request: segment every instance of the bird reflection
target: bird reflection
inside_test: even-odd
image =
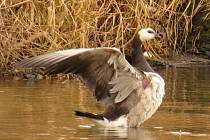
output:
[[[142,140],[153,140],[155,139],[152,134],[152,132],[146,129],[142,128],[132,128],[120,127],[117,127],[113,128],[101,128],[101,133],[103,133],[103,136],[104,134],[106,140],[112,140],[113,138],[118,139],[130,139],[135,140],[133,139],[137,140],[139,139]]]

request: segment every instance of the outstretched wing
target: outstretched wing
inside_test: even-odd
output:
[[[17,64],[18,67],[29,68],[42,68],[45,74],[48,74],[71,73],[79,75],[88,87],[99,101],[103,101],[107,103],[119,103],[123,101],[132,93],[142,87],[143,83],[143,79],[146,78],[143,72],[138,71],[127,62],[124,56],[118,49],[114,48],[94,48],[88,49],[82,48],[80,49],[72,49],[61,51],[56,52],[34,57],[26,59]]]

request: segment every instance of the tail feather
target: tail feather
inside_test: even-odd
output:
[[[99,115],[87,112],[75,111],[75,114],[76,116],[85,117],[98,120],[104,120],[104,117],[101,115]]]

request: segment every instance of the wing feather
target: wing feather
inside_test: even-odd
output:
[[[133,91],[137,91],[140,87],[141,89],[141,80],[140,80],[135,77],[130,73],[126,72],[120,72],[118,75],[118,77],[114,79],[110,82],[108,83],[113,85],[114,86],[110,89],[110,93],[118,93],[116,97],[114,102],[117,103],[121,102],[127,98]]]
[[[123,102],[127,98],[128,98],[131,93],[135,93],[134,91],[141,88],[141,81],[144,76],[143,72],[138,71],[127,62],[124,56],[118,49],[112,48],[103,48],[87,49],[81,48],[83,49],[73,49],[61,51],[56,52],[34,57],[26,59],[17,64],[18,67],[29,68],[40,68],[47,74],[71,73],[79,75],[95,96],[99,101],[107,100],[114,104]]]

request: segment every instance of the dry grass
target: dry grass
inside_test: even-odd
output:
[[[209,19],[210,13],[210,3],[206,0],[200,0],[196,1],[188,0],[168,0],[164,1],[152,0],[139,0],[135,1],[131,0],[52,0],[2,0],[0,3],[0,68],[9,68],[13,67],[16,61],[28,56],[32,56],[52,51],[78,47],[103,47],[105,46],[121,48],[122,52],[129,53],[129,43],[137,29],[144,27],[151,27],[165,34],[165,40],[159,41],[155,44],[152,42],[147,45],[146,49],[153,53],[158,58],[176,54],[186,49],[186,45],[189,35],[191,34],[192,28],[197,28],[193,26],[193,17],[199,13],[204,12],[203,20]],[[194,48],[196,47],[196,42],[199,38],[200,31],[198,27],[191,40]]]

